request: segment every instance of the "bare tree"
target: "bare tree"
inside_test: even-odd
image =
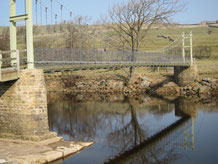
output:
[[[86,48],[91,45],[89,45],[87,35],[94,35],[95,31],[96,31],[96,27],[92,26],[91,28],[88,23],[90,22],[91,18],[90,18],[86,16],[76,16],[72,21],[68,23],[67,28],[67,32],[69,37],[67,39],[67,48]]]
[[[146,36],[147,32],[151,29],[153,25],[165,24],[170,22],[171,17],[182,10],[184,5],[181,1],[183,0],[128,0],[128,3],[117,3],[112,6],[114,7],[109,8],[109,24],[110,28],[114,31],[113,35],[117,38],[119,38],[121,42],[123,42],[130,47],[132,52],[132,56],[131,60],[134,61],[134,51],[139,51],[141,45]],[[133,66],[130,70],[130,74],[134,73],[133,72],[134,68]]]

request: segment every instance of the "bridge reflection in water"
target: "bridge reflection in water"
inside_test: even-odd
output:
[[[95,162],[100,163],[104,162],[109,163],[135,163],[136,161],[140,163],[165,163],[176,160],[180,156],[177,149],[194,148],[194,119],[196,116],[196,108],[191,109],[195,115],[188,115],[187,111],[181,111],[185,106],[186,100],[177,100],[176,105],[156,98],[144,97],[140,100],[134,100],[122,97],[114,98],[117,100],[112,102],[107,101],[108,97],[97,97],[98,100],[94,101],[89,97],[80,95],[69,95],[57,98],[56,99],[50,95],[49,110],[49,123],[51,130],[57,131],[59,135],[65,136],[65,139],[88,140],[94,140],[96,143],[92,151],[101,152],[101,156],[99,155],[91,158]],[[93,152],[90,153],[94,156]]]

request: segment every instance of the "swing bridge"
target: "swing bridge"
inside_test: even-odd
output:
[[[33,42],[37,40],[37,36],[33,36],[32,5],[32,1],[26,1],[26,14],[16,16],[16,1],[10,0],[10,51],[0,51],[0,81],[3,82],[18,79],[20,75],[20,71],[27,68],[29,69],[38,68],[43,69],[44,72],[57,72],[96,69],[115,69],[133,67],[188,67],[193,64],[192,43],[192,33],[187,34],[183,33],[169,45],[161,49],[154,51],[135,51],[131,50],[131,47],[124,45],[124,44],[109,37],[102,32],[98,31],[91,32],[87,28],[83,28],[79,25],[75,25],[71,24],[71,29],[69,33],[62,35],[55,34],[55,33],[46,35],[43,41],[39,41],[38,45],[34,47]],[[18,50],[17,45],[16,22],[22,21],[26,21],[26,50]],[[46,19],[47,21],[47,14]]]

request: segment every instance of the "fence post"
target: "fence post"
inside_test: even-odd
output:
[[[193,47],[192,42],[192,32],[190,32],[190,61],[192,66],[193,62],[193,48],[192,45]]]
[[[185,63],[185,33],[183,31],[182,36],[182,52],[183,60]]]
[[[2,67],[1,69],[2,65],[2,52],[0,50],[0,83],[2,80],[2,69],[1,71]]]
[[[16,50],[16,54],[17,68],[17,72],[19,78],[20,76],[20,59],[19,50]]]

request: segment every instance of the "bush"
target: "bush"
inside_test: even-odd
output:
[[[199,46],[194,50],[195,52],[195,58],[200,59],[210,58],[212,53],[212,51],[211,47],[205,46]]]
[[[6,51],[10,50],[10,39],[9,28],[5,28],[0,36],[0,50],[2,51]]]

